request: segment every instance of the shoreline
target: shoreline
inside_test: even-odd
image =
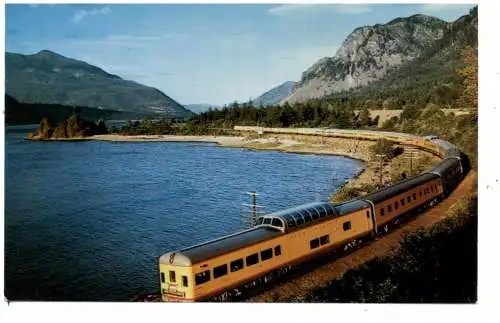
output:
[[[104,134],[85,137],[65,138],[54,138],[43,140],[32,138],[25,138],[25,140],[42,141],[61,141],[65,142],[78,141],[89,141],[94,140],[112,142],[171,142],[194,143],[213,143],[221,147],[230,148],[241,148],[256,151],[270,150],[285,153],[333,156],[348,158],[363,163],[363,168],[357,168],[354,176],[344,182],[336,191],[331,193],[330,200],[334,199],[336,194],[339,194],[342,189],[359,189],[367,185],[372,185],[380,182],[382,176],[382,182],[391,181],[391,173],[406,163],[404,155],[396,157],[381,166],[378,160],[374,160],[370,148],[375,142],[347,138],[325,137],[318,137],[303,135],[277,134],[266,134],[258,136],[251,135],[247,137],[243,134],[238,136],[223,136],[203,135],[199,136],[189,135],[132,135]],[[434,164],[439,160],[430,153],[418,150],[414,152],[412,157],[416,160],[427,158]]]
[[[271,134],[266,134],[258,136],[223,136],[203,135],[199,136],[189,135],[132,135],[104,134],[86,137],[68,138],[55,138],[44,140],[25,138],[26,140],[43,141],[61,141],[65,142],[76,141],[89,141],[94,140],[112,142],[156,142],[213,143],[221,147],[232,148],[241,148],[256,151],[270,150],[286,153],[332,156],[345,157],[363,163],[363,168],[357,168],[353,177],[347,180],[330,196],[330,201],[343,189],[354,189],[379,182],[380,178],[380,165],[378,160],[373,160],[370,148],[375,142],[369,141],[362,141],[346,138],[326,137],[313,137],[305,135]],[[405,163],[403,155],[391,160],[381,168],[383,182],[390,181],[392,171]],[[417,159],[434,156],[429,152],[416,151],[413,157]]]

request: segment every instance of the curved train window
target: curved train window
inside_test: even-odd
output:
[[[394,207],[395,205],[395,210],[397,210],[399,206],[399,202],[397,201],[396,200]]]
[[[380,215],[383,216],[385,215],[385,211],[384,208],[381,208],[380,211]]]
[[[257,221],[257,225],[259,225],[263,223],[264,219],[263,218],[259,218]]]
[[[407,203],[410,203],[411,201],[411,196],[408,196],[407,199]]]
[[[348,222],[344,222],[343,225],[343,230],[346,231],[351,229],[351,223],[349,220]]]
[[[388,205],[388,206],[387,209],[388,207],[388,212],[392,212],[392,205]]]
[[[200,285],[204,283],[205,283],[210,280],[210,272],[208,269],[207,271],[201,272],[195,275],[195,283],[196,285]]]
[[[188,277],[186,276],[182,276],[182,284],[184,287],[188,287]]]
[[[313,221],[314,220],[317,220],[319,217],[319,212],[318,212],[315,210],[311,212],[312,216]]]
[[[323,245],[329,243],[329,235],[323,235],[325,236],[321,236],[320,239],[320,245]]]
[[[161,273],[161,282],[164,283],[165,283],[165,275],[162,271]]]
[[[246,257],[246,266],[251,266],[257,264],[259,260],[258,259],[258,253],[256,253]]]
[[[400,200],[401,206],[404,206],[405,204],[405,199],[403,198]]]
[[[281,246],[279,245],[275,247],[274,248],[274,252],[275,256],[280,256],[281,254]]]
[[[244,263],[242,258],[235,260],[230,263],[230,268],[231,272],[234,272],[243,269]]]
[[[283,224],[281,220],[275,218],[275,219],[272,220],[272,225],[278,227],[283,227]]]
[[[264,220],[264,224],[271,224],[271,218],[267,218]]]
[[[326,210],[323,208],[321,208],[319,212],[319,218],[323,218],[323,217],[327,216],[328,213],[327,210]]]
[[[308,213],[306,214],[304,214],[304,219],[306,223],[309,222],[313,221],[312,220],[312,216]]]
[[[302,218],[298,218],[297,221],[297,225],[300,225],[304,223],[304,219]]]
[[[170,282],[176,282],[176,278],[175,271],[169,271],[169,278]]]
[[[318,238],[311,240],[310,243],[310,247],[311,249],[315,249],[315,248],[319,247],[320,243]]]
[[[228,269],[227,264],[225,264],[214,268],[213,270],[213,274],[215,280],[216,279],[227,274],[228,273]]]
[[[261,260],[264,261],[265,261],[272,258],[273,257],[272,248],[271,248],[261,251]]]

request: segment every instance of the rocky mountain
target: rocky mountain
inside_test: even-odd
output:
[[[436,41],[442,38],[446,31],[450,28],[450,24],[437,18],[418,14],[405,18],[397,18],[385,24],[381,24],[356,28],[345,40],[334,56],[322,58],[302,74],[301,80],[297,84],[291,95],[283,100],[290,103],[301,102],[311,99],[323,97],[332,93],[364,86],[380,79],[390,70],[409,62],[418,57]]]
[[[124,79],[82,61],[68,58],[48,50],[44,50],[32,55],[25,55],[7,52],[5,56],[6,78],[6,92],[20,102],[25,103],[59,104],[67,106],[82,106],[107,110],[130,111],[136,113],[148,114],[178,118],[184,118],[193,114],[177,102],[157,89]]]
[[[292,81],[288,81],[267,91],[261,95],[257,98],[251,101],[254,106],[258,106],[275,105],[280,103],[284,99],[289,96],[292,92],[293,87],[295,86],[297,82]]]
[[[462,79],[457,73],[457,69],[464,67],[461,59],[464,49],[470,47],[477,50],[478,42],[478,17],[476,8],[471,9],[470,13],[449,24],[447,29],[442,38],[436,41],[430,46],[418,57],[400,66],[394,67],[383,77],[367,86],[351,90],[347,92],[336,92],[326,97],[330,99],[339,100],[347,96],[354,100],[361,100],[365,105],[392,108],[404,108],[404,101],[417,101],[421,100],[441,104],[448,104],[452,105],[461,91]]]

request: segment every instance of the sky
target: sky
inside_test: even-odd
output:
[[[302,73],[322,57],[335,55],[337,49],[352,30],[360,26],[385,23],[397,17],[403,17],[418,13],[428,14],[451,22],[467,12],[474,5],[428,4],[268,4],[87,4],[33,4],[29,5],[6,4],[5,49],[9,52],[32,54],[45,49],[98,66],[108,72],[142,84],[155,87],[182,104],[206,103],[216,105],[228,104],[234,101],[245,102],[286,81],[299,81]]]

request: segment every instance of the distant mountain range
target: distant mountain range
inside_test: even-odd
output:
[[[382,79],[388,72],[413,60],[420,56],[438,40],[442,38],[450,29],[452,24],[434,17],[419,14],[404,18],[397,18],[385,24],[381,24],[356,28],[346,39],[333,57],[326,57],[321,59],[303,73],[301,78],[290,95],[282,101],[291,103],[300,102],[323,97],[334,93],[368,85]]]
[[[25,55],[7,52],[5,56],[6,76],[6,93],[22,103],[41,104],[57,104],[67,106],[79,106],[106,110],[123,111],[162,117],[184,118],[191,116],[192,112],[186,109],[179,103],[155,88],[142,85],[133,81],[126,80],[85,62],[69,58],[47,50],[44,50],[32,55]]]
[[[208,111],[211,107],[213,109],[217,108],[221,108],[216,105],[203,103],[199,103],[201,104],[188,104],[184,105],[185,108],[197,114]]]
[[[289,96],[292,92],[293,87],[295,86],[297,82],[291,81],[287,81],[282,84],[271,89],[261,95],[257,98],[251,101],[254,106],[259,106],[274,105],[278,104],[285,98]]]

